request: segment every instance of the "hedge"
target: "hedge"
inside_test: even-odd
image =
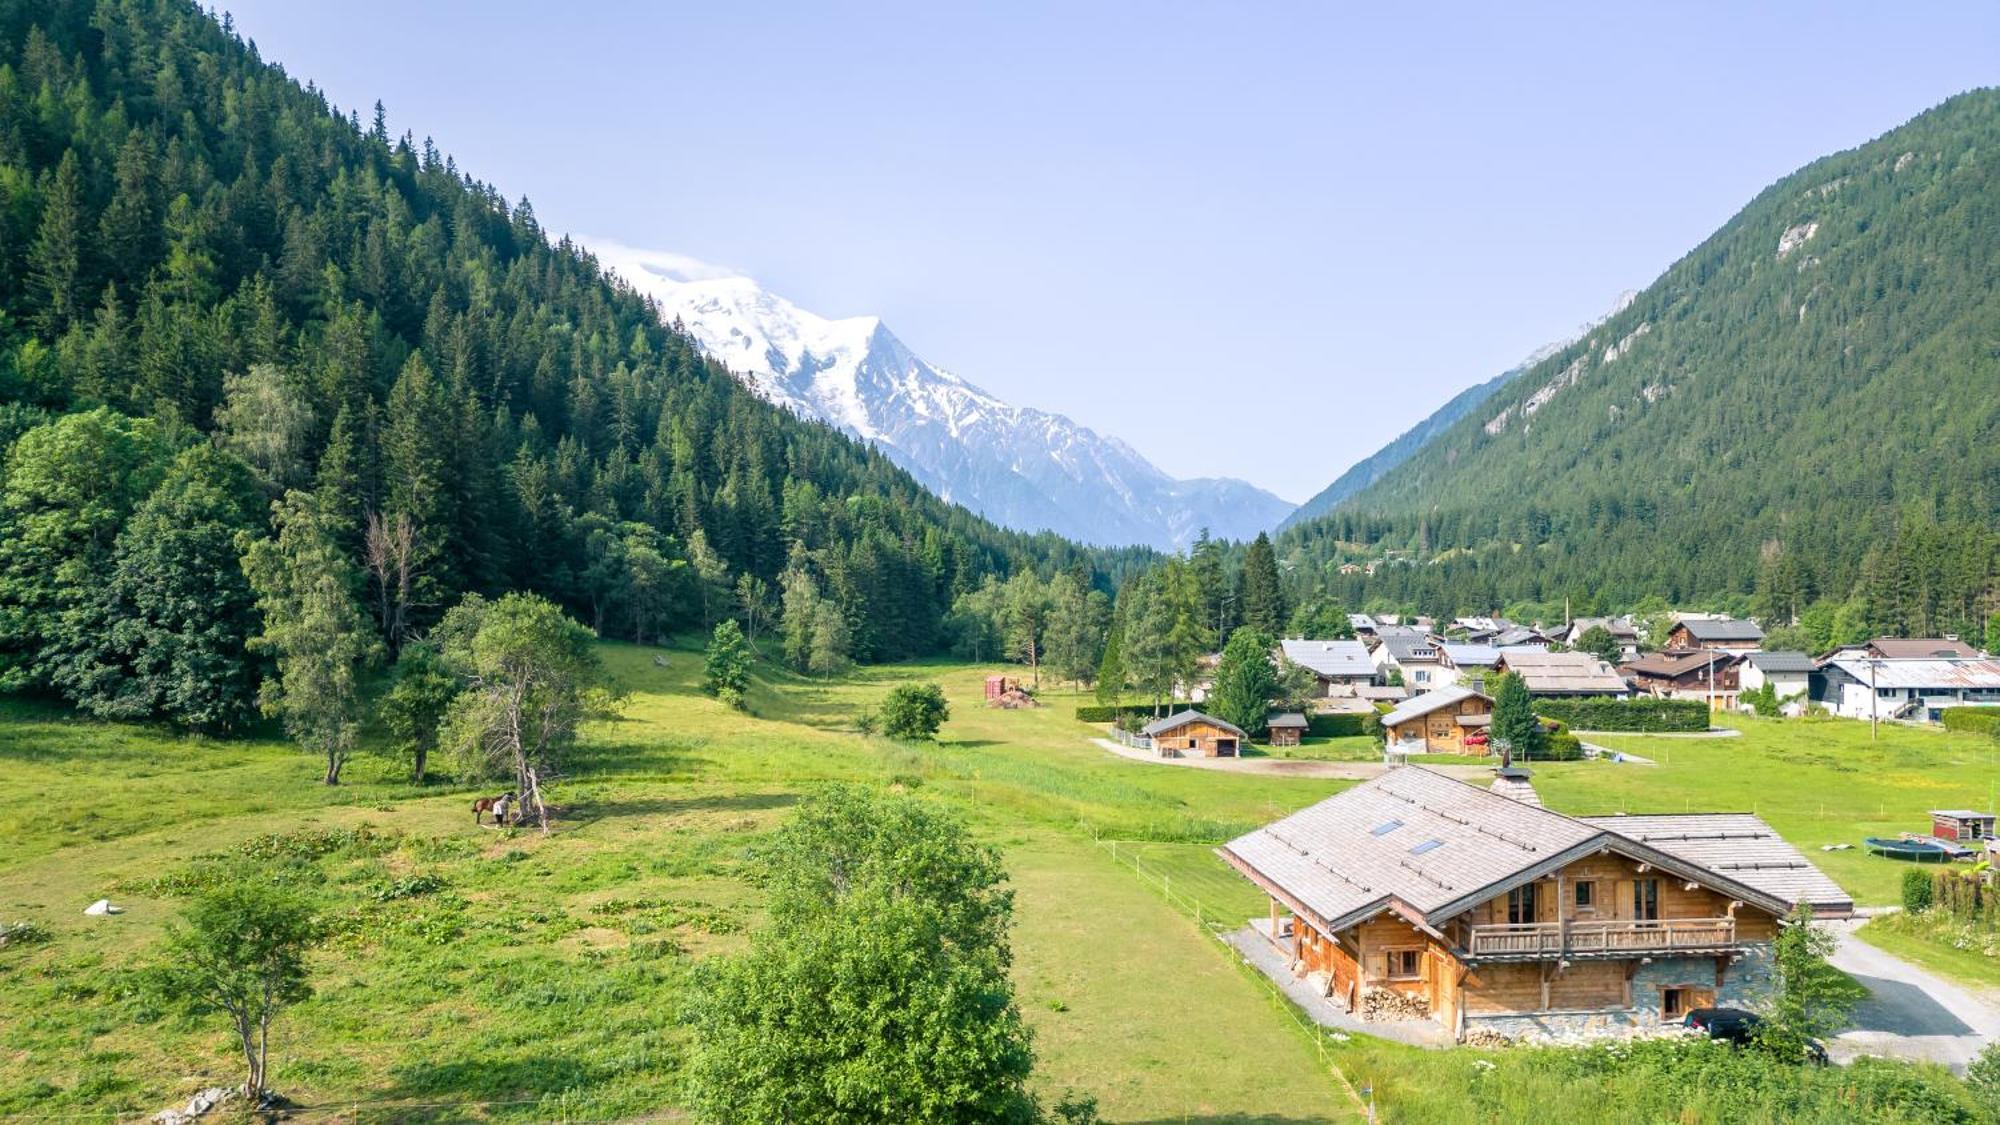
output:
[[[1074,710],[1077,721],[1092,723],[1112,723],[1125,716],[1144,715],[1150,719],[1155,711],[1151,704],[1130,705],[1080,705]],[[1183,700],[1163,703],[1159,712],[1163,716],[1187,709],[1197,709],[1195,704]]]
[[[1940,709],[1940,721],[1947,730],[1986,734],[2000,738],[2000,707],[1986,706],[1962,706]]]
[[[1307,735],[1324,738],[1377,734],[1379,730],[1379,714],[1317,714],[1308,716]],[[1123,717],[1136,716],[1153,717],[1154,709],[1149,705],[1080,705],[1075,710],[1076,720],[1091,723],[1114,723]],[[1194,703],[1178,701],[1162,705],[1161,714],[1169,714],[1185,709],[1199,709]]]
[[[1307,733],[1314,737],[1342,737],[1374,734],[1379,728],[1379,715],[1374,713],[1364,714],[1342,713],[1338,714],[1317,714],[1309,716]]]
[[[1606,696],[1563,699],[1538,699],[1533,702],[1536,713],[1544,718],[1557,720],[1574,729],[1602,731],[1646,732],[1700,732],[1709,729],[1709,710],[1704,702],[1697,700],[1662,699],[1646,697],[1624,700]]]

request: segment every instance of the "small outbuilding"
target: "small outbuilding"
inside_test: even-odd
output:
[[[1225,721],[1194,710],[1185,710],[1147,724],[1141,731],[1150,741],[1155,752],[1164,757],[1194,756],[1199,757],[1240,756],[1240,746],[1250,738],[1242,729]]]
[[[1996,814],[1967,810],[1931,810],[1932,835],[1942,839],[1964,842],[1969,841],[1990,840],[1995,838]]]
[[[1275,747],[1298,747],[1308,728],[1308,721],[1303,714],[1294,712],[1272,714],[1267,718],[1266,725],[1269,732],[1269,744]]]

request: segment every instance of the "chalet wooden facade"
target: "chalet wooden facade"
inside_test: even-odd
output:
[[[1464,754],[1485,752],[1493,705],[1492,697],[1463,686],[1454,686],[1426,693],[1409,700],[1382,716],[1381,722],[1388,746],[1399,752],[1414,752]]]
[[[1232,724],[1197,711],[1185,710],[1155,721],[1141,729],[1157,754],[1167,757],[1199,757],[1238,756],[1243,743],[1249,741],[1248,734]]]
[[[1683,651],[1662,651],[1643,655],[1620,666],[1618,670],[1629,683],[1640,692],[1657,697],[1705,701],[1712,710],[1733,709],[1739,694],[1742,658],[1734,652],[1723,649],[1695,649]]]
[[[1219,854],[1270,896],[1270,917],[1260,926],[1286,955],[1292,969],[1338,1006],[1359,1014],[1382,1008],[1377,992],[1396,993],[1398,1011],[1420,1013],[1459,1038],[1480,1027],[1510,1037],[1619,1031],[1671,1023],[1700,1005],[1758,1006],[1771,985],[1771,946],[1784,917],[1802,902],[1824,917],[1850,914],[1853,905],[1841,890],[1753,815],[1737,814],[1572,818],[1411,765],[1397,769],[1225,845]]]

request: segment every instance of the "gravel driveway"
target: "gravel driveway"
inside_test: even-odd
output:
[[[1942,1063],[1960,1073],[1986,1043],[2000,1037],[2000,1005],[1991,993],[1950,982],[1911,963],[1871,946],[1853,935],[1860,920],[1825,923],[1840,939],[1830,962],[1869,989],[1871,995],[1854,1009],[1854,1026],[1828,1042],[1829,1053],[1840,1062],[1862,1054]]]

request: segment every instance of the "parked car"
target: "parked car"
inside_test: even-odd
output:
[[[1735,1008],[1711,1007],[1690,1010],[1684,1020],[1684,1026],[1702,1031],[1712,1039],[1727,1041],[1738,1048],[1754,1042],[1763,1018],[1755,1013]],[[1815,1039],[1806,1038],[1806,1060],[1818,1065],[1825,1065],[1830,1061],[1824,1045]]]

